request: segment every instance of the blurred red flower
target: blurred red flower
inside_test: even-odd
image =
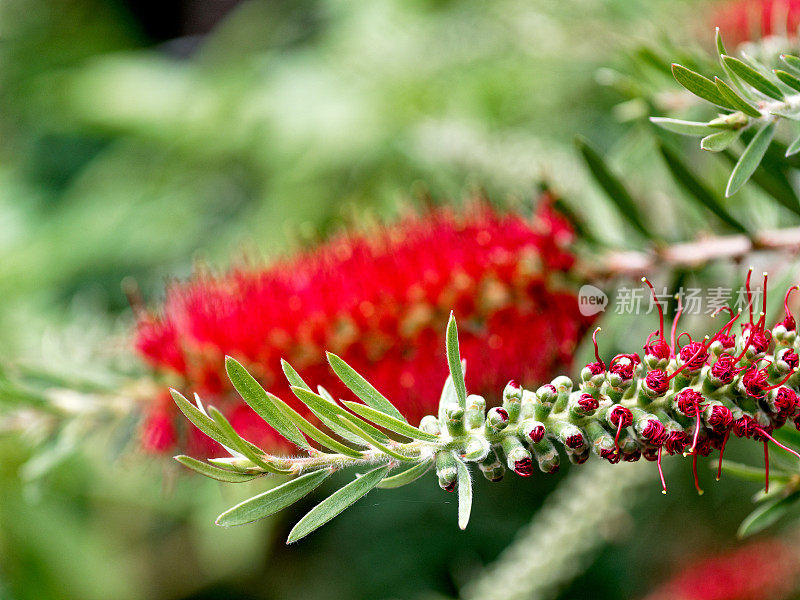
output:
[[[234,394],[224,372],[224,355],[231,355],[244,364],[265,387],[290,402],[292,397],[281,371],[280,358],[288,360],[311,385],[322,384],[335,396],[350,395],[326,365],[325,350],[338,354],[385,395],[413,422],[434,411],[447,370],[443,336],[450,309],[459,319],[461,352],[468,362],[467,381],[470,391],[494,394],[511,378],[535,383],[550,378],[556,369],[569,363],[574,347],[591,322],[579,313],[576,296],[561,281],[576,261],[569,248],[575,237],[568,221],[553,209],[550,197],[545,195],[531,220],[516,214],[503,214],[485,202],[473,202],[460,212],[451,208],[431,209],[368,233],[344,233],[314,248],[271,265],[239,267],[219,276],[199,272],[189,281],[170,285],[160,315],[144,314],[139,318],[135,343],[139,353],[159,371],[179,376],[185,392],[197,392],[203,400],[222,408],[242,436],[275,449],[278,436]],[[177,408],[160,400],[153,404],[143,432],[148,449],[170,450],[167,414],[177,417]],[[213,450],[213,443],[195,430],[186,441],[191,450]]]
[[[690,566],[647,596],[645,600],[760,600],[764,599],[777,600],[791,597],[798,588],[798,576],[800,572],[800,549],[777,539],[750,543],[732,552],[691,561]]]
[[[737,0],[739,1],[718,3],[718,7],[713,14],[712,21],[712,26],[718,26],[727,44],[733,45],[743,42],[758,39],[758,35],[767,36],[785,31],[792,37],[796,36],[798,25],[800,25],[800,0]]]

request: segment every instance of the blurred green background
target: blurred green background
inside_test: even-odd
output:
[[[642,150],[632,124],[619,120],[621,96],[597,81],[598,68],[624,64],[629,49],[667,33],[677,42],[711,41],[704,3],[646,0],[350,0],[123,2],[96,0],[2,0],[0,15],[0,364],[42,368],[73,385],[107,384],[144,371],[130,348],[131,312],[123,288],[134,283],[149,304],[157,304],[167,279],[187,277],[197,260],[220,268],[242,256],[266,258],[295,249],[348,224],[391,216],[408,200],[429,194],[439,202],[459,202],[480,188],[496,198],[529,198],[544,179],[613,243],[626,243],[618,221],[589,180],[572,144],[578,132],[614,157],[621,171],[649,192],[667,179]],[[455,528],[455,502],[422,482],[401,493],[378,491],[300,545],[282,546],[290,522],[311,502],[251,527],[226,530],[213,526],[215,515],[262,485],[222,486],[123,447],[125,424],[88,430],[78,425],[48,437],[34,419],[22,435],[0,437],[0,599],[250,598],[358,599],[452,597],[510,542],[563,477],[508,478],[500,485],[477,484],[473,521],[466,533]],[[669,475],[674,492],[662,499],[655,470],[620,538],[563,593],[564,598],[626,598],[644,595],[686,552],[733,546],[736,526],[750,508],[748,492],[758,484],[716,484],[699,502],[684,464]],[[665,536],[676,520],[686,528],[679,536]]]

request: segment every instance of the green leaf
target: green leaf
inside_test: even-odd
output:
[[[401,414],[399,410],[395,407],[363,377],[359,374],[343,360],[335,354],[328,352],[327,356],[329,363],[336,374],[351,391],[360,399],[367,404],[380,411],[401,421],[406,421],[405,417]]]
[[[466,388],[464,374],[462,370],[461,358],[460,354],[456,318],[451,310],[446,332],[446,350],[447,358],[450,374],[452,378],[459,406],[463,409],[466,409]]]
[[[268,472],[275,474],[286,474],[291,472],[277,467],[268,462],[261,451],[238,435],[227,419],[215,407],[209,407],[209,413],[211,417],[225,436],[227,440],[226,445],[243,455],[252,462]]]
[[[721,220],[739,232],[749,234],[747,228],[724,208],[721,201],[717,197],[705,184],[692,173],[679,156],[661,142],[659,149],[670,171],[677,182],[689,195],[697,200],[706,208]]]
[[[291,386],[302,388],[311,391],[311,389],[297,372],[288,362],[281,358],[282,369],[287,380]]]
[[[689,121],[663,117],[650,117],[649,120],[654,124],[668,131],[683,135],[700,137],[709,135],[720,130],[703,122]]]
[[[344,418],[356,419],[356,417],[336,404],[304,388],[292,387],[293,392],[320,420],[324,424],[337,434],[347,440],[357,444],[364,445],[364,439],[358,436],[342,425],[339,419]],[[363,425],[366,430],[379,440],[384,442],[389,440],[383,433],[360,420],[359,425]]]
[[[279,433],[300,448],[306,449],[310,446],[297,429],[269,400],[267,393],[263,388],[241,364],[229,355],[225,359],[226,370],[229,378],[237,391],[245,401],[259,416]]]
[[[796,57],[797,56],[783,54],[780,57],[787,65],[790,68],[794,70],[798,73],[800,73],[800,58]]]
[[[741,524],[736,535],[741,539],[747,537],[765,529],[773,524],[788,512],[800,497],[800,492],[795,492],[786,497],[767,501],[750,513]]]
[[[734,110],[730,104],[720,93],[714,82],[699,74],[676,63],[672,63],[672,73],[677,82],[689,91],[701,98],[724,108]]]
[[[716,76],[714,81],[721,95],[736,109],[751,117],[758,118],[762,117],[762,113],[738,95],[726,82]]]
[[[400,421],[388,415],[369,406],[355,402],[347,401],[343,401],[343,404],[358,415],[372,422],[381,427],[412,439],[435,442],[439,440],[438,436],[423,431],[409,424],[405,421]]]
[[[463,530],[467,527],[470,517],[472,502],[472,482],[469,470],[466,465],[461,459],[456,460],[457,465],[458,513],[458,524],[460,529]]]
[[[289,534],[287,543],[292,543],[301,539],[334,518],[369,492],[383,479],[388,471],[390,466],[386,465],[368,472],[337,491],[314,507],[296,524]]]
[[[789,73],[785,71],[776,69],[773,71],[777,78],[786,85],[791,88],[800,93],[800,79]]]
[[[736,193],[750,178],[760,163],[770,143],[775,132],[775,122],[769,122],[762,127],[749,143],[740,157],[732,172],[726,188],[726,197],[729,197]]]
[[[409,468],[398,474],[384,478],[376,487],[383,489],[391,489],[398,488],[411,483],[417,480],[430,470],[433,464],[433,460],[429,459]]]
[[[237,483],[250,481],[263,474],[249,474],[228,470],[213,466],[188,456],[184,455],[178,455],[173,458],[185,466],[207,477],[220,481],[228,483]]]
[[[798,136],[790,145],[787,149],[785,155],[787,158],[796,154],[800,151],[800,136]]]
[[[721,66],[733,83],[745,97],[747,99],[753,99],[753,95],[745,86],[741,80],[725,63],[721,57],[728,54],[723,43],[719,27],[716,27],[716,42],[717,52],[719,56]]]
[[[340,418],[341,424],[355,434],[359,436],[367,442],[371,446],[377,448],[387,455],[402,461],[412,462],[417,460],[417,457],[410,457],[396,451],[383,444],[370,435],[349,418]]]
[[[724,45],[719,27],[715,27],[715,41],[718,55],[726,55],[727,53]]]
[[[445,411],[446,406],[453,403],[457,403],[458,400],[453,382],[452,376],[448,374],[442,389],[438,406],[438,417],[441,423],[444,423],[446,418]],[[465,365],[462,360],[462,372]]]
[[[308,421],[282,400],[269,392],[267,395],[270,401],[301,431],[308,437],[322,446],[336,452],[355,458],[362,458],[362,453],[347,446],[334,439],[319,429]]]
[[[228,444],[227,437],[213,420],[205,414],[196,406],[190,402],[181,394],[177,390],[170,388],[171,395],[182,413],[201,431],[211,438],[224,446]]]
[[[738,130],[724,130],[705,137],[701,140],[701,149],[712,152],[720,152],[737,140],[742,133]]]
[[[758,91],[776,100],[782,101],[785,98],[779,87],[772,82],[763,75],[737,58],[725,55],[722,59],[724,63],[728,68],[745,82]]]
[[[605,162],[595,150],[582,138],[577,137],[576,144],[595,180],[601,187],[609,198],[616,206],[620,215],[627,220],[646,238],[650,240],[657,237],[643,223],[632,197],[616,176],[612,174]]]
[[[728,460],[723,460],[722,467],[722,472],[743,480],[763,483],[765,480],[765,473],[764,468],[756,467]],[[709,464],[713,469],[714,465]]]
[[[720,131],[707,136],[700,140],[700,148],[709,152],[721,152],[724,150],[739,138],[741,131],[731,129],[727,129],[724,131]]]
[[[274,514],[298,501],[315,489],[331,474],[331,470],[323,469],[305,474],[270,490],[250,498],[227,510],[217,517],[216,524],[220,526],[236,526],[250,523]]]

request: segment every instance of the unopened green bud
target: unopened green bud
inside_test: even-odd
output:
[[[468,441],[464,449],[463,458],[468,461],[479,462],[484,460],[490,452],[490,445],[484,436],[471,436]]]
[[[533,452],[541,471],[548,474],[555,473],[558,469],[560,465],[560,457],[554,444],[548,438],[544,438],[539,443],[532,445]]]
[[[499,459],[495,450],[492,448],[485,459],[479,463],[479,468],[485,477],[492,482],[500,481],[503,477],[505,472],[505,468]]]
[[[442,451],[436,454],[435,464],[436,472],[439,482],[440,487],[444,490],[450,492],[455,491],[457,484],[457,472],[456,459],[450,451]]]
[[[419,427],[423,431],[435,435],[441,435],[441,429],[439,421],[435,416],[431,415],[426,415],[421,419]]]
[[[458,404],[453,403],[446,405],[444,412],[446,420],[446,424],[449,434],[454,437],[458,437],[465,434],[465,411]]]
[[[472,394],[467,396],[466,405],[465,424],[468,429],[476,429],[482,427],[484,423],[486,403],[485,399],[479,395]]]

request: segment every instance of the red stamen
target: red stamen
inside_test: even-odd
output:
[[[677,325],[683,309],[682,302],[680,295],[676,294],[675,298],[677,299],[677,311],[675,316],[673,322],[671,330],[671,355],[674,359],[675,355],[675,351],[676,343],[675,334],[677,329]]]
[[[619,438],[624,425],[624,420],[620,417],[618,424],[617,432],[615,437],[614,440],[616,451],[618,454],[620,453]]]
[[[730,433],[729,429],[725,434],[720,451],[718,467],[716,478],[717,481],[719,481],[721,476],[721,471],[722,467],[724,450],[728,440]]]
[[[697,468],[697,464],[698,454],[695,452],[693,455],[693,470],[694,482],[698,495],[703,495],[704,491],[700,488]]]
[[[595,355],[597,363],[601,364],[605,369],[605,363],[600,359],[598,346],[596,338],[597,333],[602,330],[598,326],[592,334],[592,340],[593,342]]]
[[[762,435],[770,441],[771,441],[779,447],[788,452],[794,455],[800,460],[800,453],[797,452],[787,447],[779,442],[762,428],[759,427],[755,429],[758,433]]]
[[[753,269],[752,265],[748,271],[745,284],[746,288],[746,293],[748,301],[749,315],[749,322],[752,327],[753,324],[753,315],[752,296],[750,286],[750,282],[752,274]]]
[[[764,445],[765,472],[765,493],[768,493],[769,489],[769,460],[768,441],[765,439],[763,443]]]
[[[796,367],[791,371],[790,371],[782,381],[773,385],[767,386],[769,387],[764,388],[763,387],[764,391],[769,391],[780,387],[786,383],[800,368],[800,367]]]
[[[662,456],[662,450],[663,446],[659,446],[658,449],[657,461],[657,465],[659,473],[662,486],[662,494],[666,494],[667,490],[661,464]]]
[[[660,302],[658,300],[654,287],[650,281],[646,277],[642,277],[642,282],[646,283],[650,287],[654,300],[656,304],[659,315],[659,331],[658,331],[661,341],[664,341],[664,318],[663,309]]]

